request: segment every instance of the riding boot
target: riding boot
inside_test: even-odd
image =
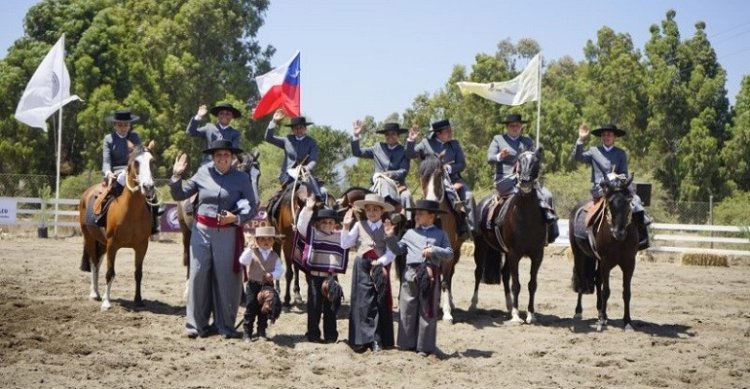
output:
[[[467,214],[464,210],[456,212],[457,220],[456,219],[457,228],[457,232],[459,239],[463,240],[467,240],[471,238],[470,230],[469,225]]]
[[[650,247],[649,236],[648,230],[645,221],[645,212],[637,212],[632,214],[635,223],[637,228],[639,238],[638,251],[644,250]]]
[[[547,224],[548,233],[547,238],[547,243],[553,243],[559,236],[559,229],[558,225],[556,221]]]

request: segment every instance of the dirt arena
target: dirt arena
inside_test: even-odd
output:
[[[121,250],[117,263],[117,275],[112,291],[113,309],[101,313],[100,302],[88,300],[90,275],[77,270],[81,253],[81,238],[39,239],[4,237],[0,245],[0,387],[212,388],[223,387],[417,387],[750,387],[750,259],[731,261],[730,267],[677,266],[675,255],[638,263],[633,282],[632,314],[635,332],[622,331],[622,306],[619,270],[614,271],[613,292],[610,301],[610,326],[601,334],[594,329],[595,301],[592,295],[584,298],[584,320],[572,320],[576,296],[569,287],[572,266],[559,247],[549,250],[541,269],[537,299],[538,325],[510,325],[506,314],[500,286],[481,285],[479,311],[467,312],[473,288],[473,257],[462,257],[454,279],[455,324],[439,323],[438,335],[439,354],[423,358],[410,351],[388,350],[378,354],[353,352],[346,344],[348,304],[343,307],[338,320],[340,339],[337,344],[313,344],[303,341],[305,314],[296,306],[268,330],[272,341],[249,343],[217,337],[188,339],[184,335],[184,272],[178,243],[152,243],[146,257],[143,282],[144,309],[135,310],[132,303],[134,291],[132,250]],[[527,303],[528,260],[523,261],[521,304]],[[348,296],[349,279],[342,280]]]

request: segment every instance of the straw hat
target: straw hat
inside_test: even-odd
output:
[[[367,194],[363,200],[358,200],[353,202],[353,206],[362,209],[364,209],[366,205],[375,205],[383,208],[384,212],[392,212],[395,208],[390,204],[386,203],[383,198],[379,195],[375,193],[370,193],[372,194]]]

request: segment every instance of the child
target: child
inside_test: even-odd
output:
[[[384,212],[392,212],[395,208],[384,201],[382,197],[377,194],[367,194],[363,200],[354,201],[353,206],[365,211],[366,219],[355,223],[351,230],[343,237],[345,243],[358,241],[359,245],[355,258],[352,277],[351,308],[349,318],[349,344],[356,351],[361,351],[370,346],[373,352],[379,352],[384,347],[393,347],[394,341],[392,318],[392,302],[388,272],[389,267],[395,256],[385,245],[385,235],[382,218]],[[381,272],[385,280],[382,290],[377,290],[374,280],[378,275],[373,272]],[[383,297],[379,303],[379,296]]]
[[[272,250],[274,239],[282,237],[284,235],[277,235],[274,227],[257,227],[255,233],[255,243],[258,247],[249,247],[244,250],[239,259],[240,263],[245,265],[247,281],[247,304],[244,317],[244,334],[243,338],[245,342],[250,342],[253,335],[253,325],[257,315],[257,333],[258,339],[263,341],[267,340],[266,332],[268,317],[268,313],[263,311],[258,301],[258,295],[265,285],[273,286],[273,280],[280,277],[283,269],[279,256]]]
[[[338,216],[335,210],[323,208],[316,211],[313,219],[313,211],[316,201],[314,196],[309,196],[306,201],[306,205],[300,213],[297,223],[297,232],[306,243],[308,252],[305,256],[307,261],[303,264],[305,269],[308,288],[307,315],[308,315],[306,336],[309,341],[319,343],[321,335],[319,325],[321,314],[323,318],[323,336],[325,343],[335,343],[338,338],[338,332],[336,328],[336,317],[338,306],[329,299],[328,290],[340,290],[335,280],[334,274],[343,274],[346,269],[348,253],[346,249],[352,244],[343,244],[341,231],[335,231]],[[354,220],[350,212],[343,222],[348,225]],[[315,224],[309,229],[311,220]]]
[[[407,254],[406,269],[403,274],[399,299],[399,308],[400,312],[397,344],[399,348],[416,351],[422,356],[434,353],[436,349],[437,314],[439,306],[440,288],[439,270],[440,262],[451,260],[454,254],[446,233],[434,225],[437,213],[442,213],[438,202],[430,200],[418,200],[414,208],[416,226],[406,232],[399,242],[393,235],[395,227],[388,220],[384,221],[387,247],[396,255]]]

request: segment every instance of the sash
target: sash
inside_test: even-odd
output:
[[[234,224],[220,225],[217,218],[208,217],[200,214],[196,214],[195,220],[199,223],[212,228],[235,228],[235,237],[234,248],[235,250],[233,258],[233,270],[236,274],[242,270],[242,266],[239,261],[244,245],[244,236],[242,227]]]

